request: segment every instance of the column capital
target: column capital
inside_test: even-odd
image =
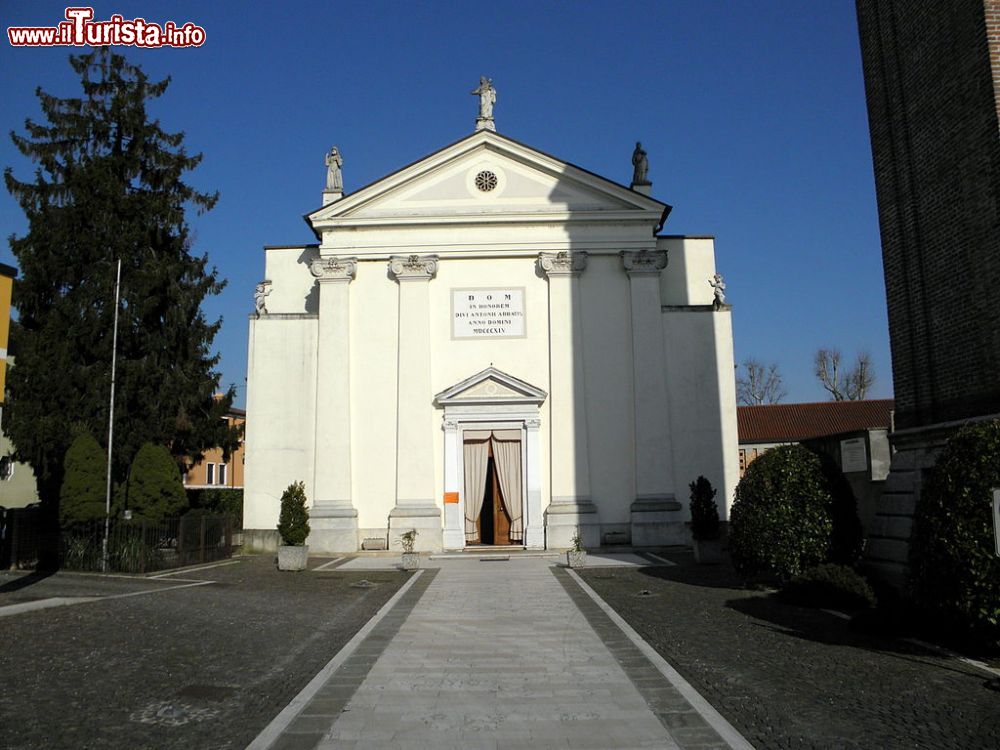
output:
[[[444,418],[442,424],[442,430],[446,432],[453,432],[457,431],[458,427],[458,420],[451,418]]]
[[[584,271],[587,265],[588,256],[586,252],[569,252],[564,251],[556,253],[540,253],[538,259],[539,266],[548,277],[557,276],[578,276]]]
[[[351,282],[356,274],[357,258],[327,257],[320,257],[313,259],[309,266],[311,274],[321,282]]]
[[[665,250],[644,250],[640,251],[622,251],[621,255],[626,272],[631,277],[637,275],[659,275],[667,265],[667,254]]]
[[[438,265],[438,256],[434,255],[421,256],[415,254],[407,256],[391,256],[389,262],[389,270],[398,282],[407,281],[429,281],[436,273]]]
[[[541,420],[538,418],[529,418],[524,420],[525,428],[528,430],[539,430],[541,425]]]

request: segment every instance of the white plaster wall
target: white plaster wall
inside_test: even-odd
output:
[[[668,264],[661,276],[661,297],[663,305],[696,305],[713,304],[714,292],[709,282],[715,272],[714,240],[709,237],[662,237],[657,239],[657,248],[666,250],[668,254]]]
[[[718,491],[717,500],[722,518],[727,518],[738,478],[738,442],[731,314],[728,310],[716,312],[703,310],[668,310],[663,313],[664,336],[667,364],[666,374],[669,394],[677,497],[684,504],[685,516],[689,513],[689,484],[700,475],[706,476]]]
[[[318,312],[318,296],[316,280],[309,271],[309,262],[319,254],[316,247],[265,247],[265,280],[271,280],[271,292],[266,298],[266,306],[269,313],[305,313],[314,314]]]
[[[601,524],[629,524],[630,506],[635,497],[634,421],[629,282],[620,258],[616,256],[592,256],[580,280],[588,430],[588,460],[592,500],[598,505]]]
[[[432,396],[492,365],[501,370],[546,391],[550,391],[548,353],[548,282],[536,273],[536,257],[523,257],[484,259],[450,259],[443,255],[436,277],[430,283]],[[452,339],[451,310],[452,289],[522,287],[525,291],[525,338]],[[443,410],[433,406],[428,398],[429,433],[434,445],[436,501],[443,506],[444,480],[444,463],[442,422]],[[549,407],[547,399],[540,409],[540,438],[542,493],[542,509],[547,506],[550,498],[549,483]]]
[[[245,449],[244,526],[248,529],[274,529],[277,523],[280,497],[285,488],[294,481],[305,481],[307,497],[312,498],[317,319],[303,317],[289,318],[264,316],[250,321]]]
[[[387,261],[358,262],[356,279],[350,284],[351,324],[351,381],[352,407],[351,411],[352,499],[358,514],[358,529],[386,529],[389,513],[395,505],[396,484],[397,372],[398,290],[396,282],[389,276]]]

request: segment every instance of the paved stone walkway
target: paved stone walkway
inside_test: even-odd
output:
[[[305,700],[302,710],[268,746],[278,749],[305,748],[460,748],[464,750],[512,748],[696,748],[704,750],[731,747],[687,700],[593,604],[566,572],[541,559],[512,559],[504,562],[450,561],[422,575],[340,666]]]

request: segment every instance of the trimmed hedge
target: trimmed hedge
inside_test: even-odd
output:
[[[243,489],[233,488],[187,488],[186,493],[190,509],[204,509],[216,514],[227,514],[233,517],[236,529],[242,528],[243,516]]]
[[[826,561],[829,555],[833,525],[831,515],[832,497],[829,485],[817,456],[800,445],[786,445],[769,450],[750,464],[737,487],[730,519],[729,547],[732,561],[738,573],[748,578],[776,579],[782,582],[789,580],[811,567]]]
[[[786,602],[811,607],[856,610],[874,607],[876,603],[875,594],[864,578],[850,567],[836,564],[823,564],[810,569],[794,579],[780,592],[779,597]]]
[[[59,510],[60,526],[65,529],[105,518],[107,501],[106,468],[107,456],[96,440],[88,431],[75,437],[65,455],[64,462],[64,476],[60,491]]]
[[[166,448],[162,446],[146,443],[139,450],[132,462],[126,488],[126,506],[133,511],[133,517],[156,523],[160,522],[165,518],[179,515],[187,506],[187,500],[180,472],[176,463]]]
[[[1000,559],[995,556],[991,488],[1000,487],[1000,420],[968,425],[955,434],[947,443],[925,483],[916,508],[910,548],[910,570],[912,594],[917,604],[951,621],[956,625],[970,628],[994,643],[1000,642]]]

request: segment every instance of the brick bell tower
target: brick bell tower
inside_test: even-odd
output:
[[[896,406],[893,461],[867,550],[870,566],[890,581],[902,582],[905,578],[912,518],[924,476],[945,441],[962,423],[1000,416],[1000,99],[1000,0],[959,0],[942,4],[923,0],[857,0],[857,7],[882,242]]]

